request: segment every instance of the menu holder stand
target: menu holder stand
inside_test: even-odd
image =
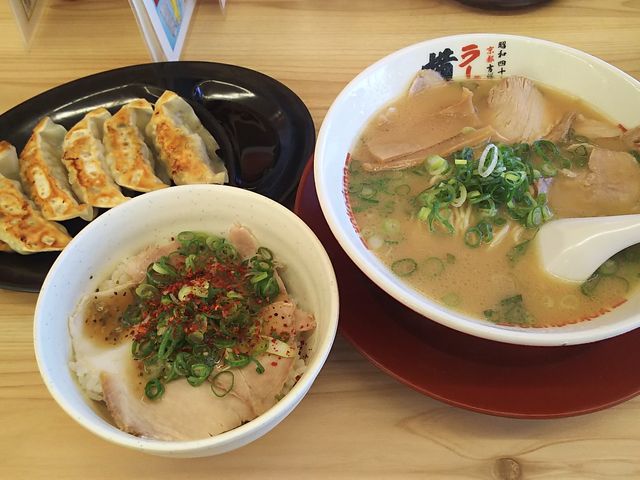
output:
[[[45,0],[10,0],[10,4],[12,9],[19,29],[21,33],[26,47],[29,47],[30,43],[44,7]]]
[[[132,9],[142,35],[149,50],[151,57],[154,62],[179,60],[194,9],[196,0],[129,0]]]

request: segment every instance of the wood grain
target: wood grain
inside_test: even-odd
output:
[[[338,338],[324,370],[301,405],[275,430],[246,448],[218,457],[186,461],[154,458],[113,446],[93,436],[71,420],[50,397],[38,374],[32,346],[32,318],[36,295],[0,290],[0,479],[186,478],[324,478],[571,479],[640,478],[640,397],[608,410],[576,418],[547,421],[529,421],[490,417],[447,406],[410,390],[371,366],[345,340]],[[464,32],[497,32],[530,35],[562,43],[592,53],[640,79],[640,0],[555,0],[537,9],[492,13],[465,7],[452,0],[345,1],[333,0],[229,0],[225,16],[212,0],[200,1],[182,58],[237,64],[267,73],[291,87],[309,107],[318,128],[334,97],[359,71],[390,52],[420,40]],[[149,57],[127,3],[123,0],[49,1],[30,47],[25,49],[6,2],[0,2],[0,113],[60,83],[96,72],[148,61]]]

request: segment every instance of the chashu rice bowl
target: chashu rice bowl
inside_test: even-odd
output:
[[[273,407],[295,384],[305,370],[308,351],[307,337],[315,328],[314,316],[301,309],[287,291],[278,271],[281,267],[268,249],[261,247],[248,229],[234,224],[225,239],[201,233],[183,232],[163,245],[149,247],[122,262],[95,292],[84,296],[69,320],[73,354],[69,364],[86,396],[105,405],[113,422],[119,429],[140,437],[166,441],[203,439],[231,430],[255,418]]]

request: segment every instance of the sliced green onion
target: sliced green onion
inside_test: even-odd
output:
[[[159,292],[157,288],[147,283],[143,283],[137,286],[135,292],[138,297],[145,299],[149,299],[155,297]]]
[[[187,376],[187,380],[190,385],[195,387],[201,385],[209,376],[212,370],[210,366],[202,363],[191,365],[190,371],[191,375]]]
[[[491,224],[485,221],[481,221],[483,222],[478,223],[477,227],[481,234],[482,242],[489,243],[493,240],[493,228]]]
[[[256,364],[256,371],[258,374],[262,374],[265,372],[265,368],[264,367],[256,358],[252,357],[252,361]]]
[[[523,299],[523,298],[521,294],[517,294],[509,297],[507,297],[500,301],[500,305],[503,306],[507,306],[519,303],[522,303]]]
[[[212,377],[211,382],[211,390],[213,394],[220,398],[225,396],[230,393],[233,388],[234,384],[234,373],[229,370],[225,370],[218,373]],[[220,379],[224,374],[230,379],[226,388],[222,388],[221,390],[216,390],[215,382]]]
[[[481,177],[485,178],[489,176],[494,170],[497,164],[499,155],[498,154],[498,147],[494,144],[491,143],[486,146],[479,159],[478,169],[478,173]],[[490,154],[491,156],[489,159],[489,165],[485,167],[485,164]]]
[[[273,252],[269,249],[265,247],[259,247],[256,252],[256,255],[265,261],[270,262],[274,259]]]
[[[202,344],[204,340],[204,336],[203,332],[199,331],[195,331],[188,334],[186,338],[189,343],[194,344]]]
[[[205,280],[201,284],[193,285],[191,287],[191,293],[192,293],[197,296],[202,298],[206,298],[208,296],[209,292],[209,282]]]
[[[530,228],[535,228],[540,226],[543,222],[543,213],[541,207],[532,208],[527,216],[526,222],[526,226]]]
[[[159,399],[163,395],[165,390],[164,386],[158,378],[153,379],[148,381],[146,385],[144,390],[146,395],[149,399],[154,400]]]
[[[246,366],[251,360],[248,355],[240,354],[237,355],[232,352],[228,350],[228,353],[225,359],[226,364],[234,368],[240,368]]]
[[[558,169],[553,165],[549,163],[544,163],[540,168],[540,170],[545,177],[552,177],[557,175],[558,171]]]
[[[448,170],[449,166],[447,161],[442,157],[438,155],[430,155],[425,161],[425,165],[428,173],[433,176],[440,175],[444,173]]]
[[[266,271],[262,271],[252,276],[250,280],[250,282],[254,284],[262,281],[268,278],[270,276],[269,275]]]
[[[157,355],[160,360],[166,359],[173,351],[175,344],[173,337],[174,327],[167,328],[162,337],[158,350]]]
[[[467,198],[467,190],[465,186],[461,183],[458,186],[457,195],[455,199],[450,203],[454,207],[459,207],[463,205]]]
[[[184,231],[179,233],[178,234],[176,238],[181,244],[192,242],[196,237],[195,233],[191,231]]]
[[[219,245],[223,242],[222,238],[211,235],[206,237],[205,243],[210,250],[212,251],[216,251]]]
[[[397,195],[404,196],[408,195],[411,191],[411,187],[407,184],[402,184],[395,187],[394,191]]]
[[[471,248],[475,248],[479,247],[482,241],[482,234],[480,230],[476,227],[471,227],[464,233],[464,242],[467,246]]]
[[[364,184],[359,194],[359,197],[363,199],[374,199],[377,193],[377,191],[369,186]]]
[[[132,356],[136,359],[141,359],[145,358],[150,355],[153,351],[156,343],[151,340],[147,340],[141,344],[135,340],[132,344]]]
[[[194,254],[189,254],[185,259],[185,267],[190,270],[195,270],[195,265],[196,255]]]
[[[212,341],[213,345],[219,348],[229,348],[235,345],[236,341],[232,339],[218,338],[214,338]]]
[[[263,298],[273,298],[277,296],[280,291],[279,286],[275,278],[272,276],[264,281],[260,282],[256,284],[256,289],[259,295]]]
[[[511,250],[507,253],[507,257],[511,263],[517,262],[526,252],[529,247],[531,239],[522,242],[518,244],[511,248]]]
[[[162,275],[172,276],[173,277],[177,276],[177,271],[171,266],[163,262],[153,262],[152,267],[153,271]]]
[[[192,287],[189,285],[183,285],[180,289],[177,296],[178,300],[181,302],[185,301],[188,296],[192,293]]]
[[[417,262],[413,259],[409,258],[405,258],[396,261],[392,263],[391,268],[394,273],[399,276],[402,277],[408,276],[414,273],[417,269]]]
[[[136,325],[142,321],[142,317],[139,305],[135,304],[129,304],[123,313],[122,317],[121,322],[125,327],[130,327]]]
[[[426,221],[431,213],[431,209],[427,207],[422,207],[418,212],[417,216],[420,221]]]

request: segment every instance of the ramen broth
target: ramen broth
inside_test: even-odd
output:
[[[458,99],[464,86],[473,93],[473,105],[477,113],[475,124],[463,127],[468,133],[477,132],[494,119],[487,100],[498,81],[484,80],[471,83],[450,82],[437,88],[438,95],[426,92],[426,98],[416,100],[417,95],[406,95],[386,106],[371,119],[352,151],[348,171],[348,202],[363,241],[391,270],[418,291],[450,308],[497,323],[531,327],[558,326],[594,318],[624,303],[640,277],[640,248],[634,246],[612,258],[585,284],[567,282],[551,276],[544,271],[532,241],[539,225],[525,226],[501,209],[490,220],[469,206],[461,208],[450,207],[441,217],[456,227],[453,233],[439,223],[433,227],[419,214],[426,210],[415,204],[421,193],[448,178],[446,173],[432,171],[439,160],[422,161],[404,168],[369,170],[382,164],[373,152],[385,150],[375,139],[386,138],[403,149],[411,140],[411,128],[420,122],[420,108],[432,108],[436,113]],[[575,189],[586,188],[580,179],[593,179],[595,164],[588,161],[596,146],[628,152],[628,145],[614,137],[585,139],[568,129],[566,138],[555,142],[562,156],[571,159],[571,163],[547,178],[544,174],[529,188],[536,195],[545,192],[548,196],[547,213],[555,218],[640,212],[632,190],[629,203],[592,201],[593,195],[570,195]],[[550,108],[545,114],[554,124],[572,112],[610,127],[614,133],[621,130],[578,99],[536,84]],[[479,222],[491,224],[491,241],[470,246],[464,230],[472,227]],[[460,152],[448,154],[426,150],[426,159],[438,153],[447,161],[449,174],[455,166]],[[476,160],[490,141],[486,140],[472,146]],[[640,175],[640,168],[633,162],[628,166],[631,175]],[[549,172],[533,154],[534,168]],[[585,148],[577,153],[568,150],[577,144]],[[390,161],[403,162],[400,155]]]

